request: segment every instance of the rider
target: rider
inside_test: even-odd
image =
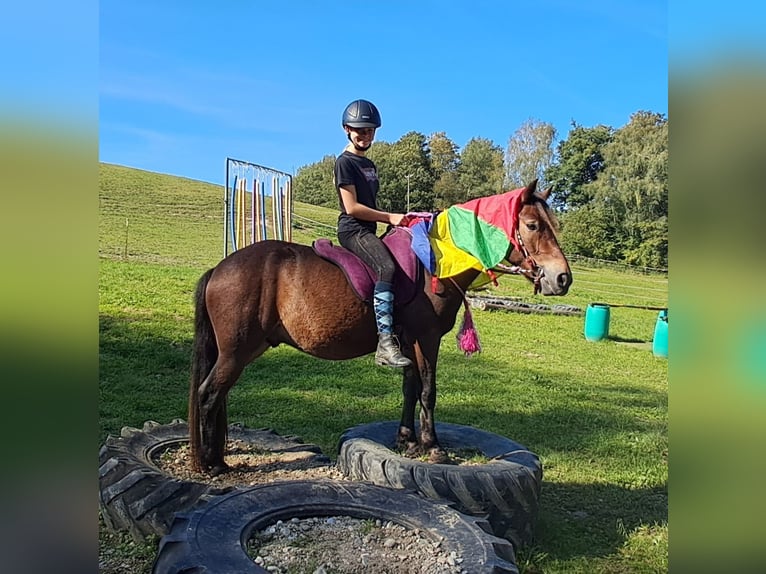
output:
[[[395,269],[393,257],[376,233],[378,222],[395,226],[403,224],[404,214],[383,212],[376,207],[376,198],[379,188],[379,183],[376,166],[366,155],[373,142],[375,131],[381,124],[380,114],[375,106],[367,100],[359,99],[350,103],[344,110],[342,124],[349,142],[334,164],[334,181],[338,193],[341,212],[338,219],[338,239],[340,244],[354,253],[364,261],[374,270],[377,280],[375,284],[373,301],[379,339],[375,357],[376,364],[397,368],[409,366],[412,362],[401,353],[393,333],[393,307],[394,297],[392,285]]]

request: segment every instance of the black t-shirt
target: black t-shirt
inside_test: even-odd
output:
[[[375,164],[366,157],[357,155],[345,150],[336,160],[334,167],[334,177],[336,189],[338,195],[341,213],[338,218],[338,235],[357,232],[362,227],[375,234],[377,230],[377,222],[359,220],[347,214],[341,198],[339,187],[351,185],[355,186],[356,193],[358,202],[373,209],[377,209],[376,198],[379,188],[379,183]]]

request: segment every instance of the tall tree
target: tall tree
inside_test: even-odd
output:
[[[556,130],[552,124],[530,119],[523,123],[509,139],[506,155],[505,170],[505,185],[515,188],[522,187],[537,178],[541,187],[546,185],[545,173],[553,161],[553,142],[556,135]]]
[[[338,197],[333,184],[333,173],[335,156],[327,155],[319,162],[304,166],[298,169],[293,182],[294,197],[296,201],[327,207],[338,207]]]
[[[440,178],[444,173],[456,170],[459,163],[460,158],[457,145],[447,136],[445,132],[437,132],[428,137],[428,146],[430,150],[430,156],[431,164],[435,177]]]
[[[435,177],[431,164],[430,151],[426,137],[421,133],[412,131],[406,134],[393,144],[378,145],[374,144],[368,156],[377,164],[380,183],[380,189],[378,197],[378,205],[383,209],[396,212],[406,212],[408,205],[408,185],[409,187],[409,211],[430,211],[433,207],[433,189]]]
[[[605,218],[616,225],[617,230],[613,241],[618,244],[622,260],[630,264],[663,268],[667,266],[668,244],[668,122],[663,114],[645,111],[640,111],[633,114],[627,124],[615,132],[612,141],[603,148],[604,168],[595,180],[587,185],[587,192],[592,194],[592,203],[598,205]]]
[[[434,208],[441,209],[449,206],[450,199],[459,188],[458,175],[457,171],[460,164],[459,148],[451,139],[447,137],[445,132],[436,132],[429,137],[428,143],[430,150],[430,160],[435,179],[433,188]]]
[[[548,168],[544,176],[548,183],[554,187],[550,201],[552,206],[561,211],[577,208],[588,203],[590,197],[586,192],[585,185],[595,180],[604,167],[603,147],[612,140],[614,133],[613,128],[603,125],[587,128],[572,122],[567,139],[559,142],[556,155],[558,160]]]
[[[373,143],[366,156],[371,159],[376,165],[380,184],[380,190],[377,199],[377,204],[380,209],[387,210],[391,210],[390,200],[381,193],[386,186],[384,182],[388,181],[387,172],[387,168],[393,144],[381,140]]]
[[[620,224],[607,209],[604,204],[585,204],[578,209],[567,211],[559,216],[563,230],[560,240],[561,246],[565,253],[572,255],[579,255],[613,261],[622,260],[621,244],[615,240],[620,234]]]
[[[503,178],[503,153],[502,148],[496,145],[490,140],[483,138],[472,138],[464,147],[460,156],[460,164],[457,171],[459,186],[454,195],[445,199],[451,204],[465,201],[469,199],[497,194],[502,190]]]

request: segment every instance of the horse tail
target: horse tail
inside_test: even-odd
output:
[[[197,284],[194,298],[195,302],[195,331],[193,343],[191,372],[189,392],[188,417],[189,437],[192,463],[194,467],[200,470],[201,460],[200,407],[199,402],[199,387],[211,371],[217,359],[218,352],[214,333],[206,305],[205,298],[206,289],[214,269],[210,269],[202,275]]]

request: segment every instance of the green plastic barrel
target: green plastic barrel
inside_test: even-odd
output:
[[[584,334],[587,341],[599,341],[607,337],[609,332],[610,309],[607,304],[596,303],[592,303],[587,306],[585,317]]]
[[[659,312],[655,327],[652,349],[655,356],[660,357],[668,357],[668,310],[664,309]]]

